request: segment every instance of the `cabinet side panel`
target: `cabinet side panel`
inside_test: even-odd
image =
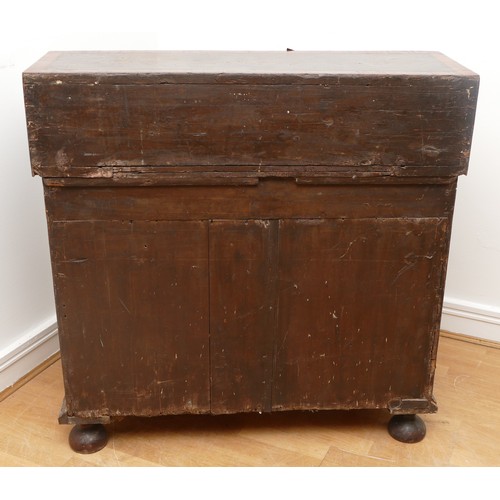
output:
[[[447,254],[448,219],[442,218],[421,219],[282,220],[280,230],[279,317],[273,403],[273,409],[316,408],[368,408],[387,407],[389,402],[398,399],[429,399],[432,395],[429,373],[434,368],[432,356],[439,318],[435,304],[441,301],[443,260]]]
[[[208,301],[208,251],[207,224],[203,222],[128,221],[62,221],[49,224],[68,415],[83,417],[106,415],[150,415],[205,412],[209,410]]]
[[[211,401],[213,413],[228,413],[250,411],[271,411],[272,378],[276,307],[277,221],[247,221],[215,221],[210,224],[210,304],[211,364],[212,388]]]

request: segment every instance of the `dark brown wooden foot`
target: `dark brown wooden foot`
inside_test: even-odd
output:
[[[426,427],[424,422],[418,415],[395,415],[390,419],[388,426],[388,432],[393,438],[401,442],[408,443],[416,443],[422,441],[426,434]]]
[[[80,424],[74,426],[69,435],[69,444],[73,451],[84,454],[90,454],[99,451],[106,446],[108,439],[107,432],[103,424]]]

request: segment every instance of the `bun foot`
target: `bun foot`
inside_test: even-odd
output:
[[[424,422],[418,415],[395,415],[390,419],[388,426],[388,432],[393,438],[401,442],[408,443],[416,443],[422,441],[426,434],[426,427]]]
[[[108,439],[107,432],[103,424],[80,424],[74,426],[69,435],[69,444],[72,450],[78,453],[89,454],[99,451],[106,446]]]

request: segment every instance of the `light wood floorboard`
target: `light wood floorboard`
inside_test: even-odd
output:
[[[427,437],[420,443],[408,445],[396,442],[387,434],[386,427],[390,415],[383,411],[292,413],[267,415],[205,416],[181,416],[146,419],[124,419],[109,426],[110,438],[107,448],[93,455],[76,455],[68,446],[67,439],[71,427],[57,424],[57,417],[63,396],[63,388],[60,361],[55,362],[0,403],[0,466],[262,466],[358,466],[500,466],[500,349],[442,336],[440,343],[434,392],[440,409],[437,414],[423,416],[427,426]]]

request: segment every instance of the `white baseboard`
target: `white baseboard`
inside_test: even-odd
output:
[[[442,314],[441,325],[441,330],[500,343],[500,308],[495,307],[452,298],[445,297]]]
[[[51,356],[59,351],[59,345],[57,333],[57,323],[55,317],[53,317],[19,339],[0,351],[0,392],[10,387],[31,371],[36,368]]]

